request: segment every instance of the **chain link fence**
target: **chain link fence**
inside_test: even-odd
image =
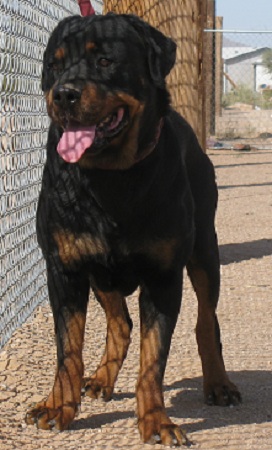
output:
[[[213,66],[208,76],[206,97],[208,102],[207,127],[208,145],[223,146],[232,146],[234,141],[240,140],[244,142],[249,141],[255,145],[272,147],[272,31],[249,32],[239,31],[206,30],[209,48],[213,48]]]
[[[45,146],[47,137],[48,121],[40,85],[41,65],[43,53],[50,33],[58,21],[67,15],[80,13],[76,0],[41,0],[37,3],[33,0],[0,0],[0,44],[1,48],[0,61],[1,146],[0,161],[0,246],[1,260],[0,275],[1,279],[0,296],[0,349],[9,338],[13,332],[47,296],[44,263],[36,241],[35,226],[35,215],[45,155]],[[198,110],[197,93],[198,42],[196,4],[188,2],[184,6],[177,0],[146,0],[142,2],[131,0],[92,0],[93,7],[101,14],[102,10],[137,14],[175,39],[178,45],[177,63],[169,79],[174,106],[189,119],[196,129],[198,121],[193,122]],[[184,26],[182,32],[181,21]]]
[[[50,33],[58,21],[69,14],[79,14],[77,0],[0,0],[0,96],[1,120],[0,135],[1,141],[0,162],[0,348],[5,344],[13,332],[47,296],[44,263],[36,241],[35,216],[45,154],[45,145],[47,137],[48,120],[40,85],[42,56]],[[255,33],[207,31],[203,49],[199,49],[199,37],[197,25],[196,3],[181,4],[178,0],[153,0],[141,2],[133,0],[98,0],[91,2],[98,13],[104,9],[137,14],[175,39],[178,45],[177,63],[168,80],[174,105],[191,123],[196,130],[201,120],[202,105],[199,101],[199,87],[198,83],[202,56],[210,59],[212,64],[206,64],[205,87],[208,146],[231,146],[235,139],[262,139],[262,145],[271,145],[272,137],[272,32]]]
[[[14,330],[28,317],[38,304],[48,297],[45,279],[45,266],[36,240],[35,223],[36,208],[45,157],[45,146],[47,137],[48,119],[40,85],[42,56],[50,33],[60,19],[71,14],[79,14],[79,8],[76,0],[8,0],[0,0],[0,104],[1,114],[0,141],[1,145],[0,154],[0,349],[9,338]],[[97,1],[92,4],[100,13],[102,10],[102,1]]]

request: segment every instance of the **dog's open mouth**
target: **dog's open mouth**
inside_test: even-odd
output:
[[[66,162],[73,163],[77,162],[85,152],[87,150],[91,150],[93,155],[97,154],[110,140],[112,138],[121,132],[128,122],[128,113],[124,107],[119,107],[118,109],[109,115],[97,124],[90,126],[82,126],[79,124],[68,125],[64,131],[62,136],[58,144],[57,149],[58,153]]]

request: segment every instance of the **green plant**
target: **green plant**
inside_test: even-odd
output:
[[[234,89],[233,89],[228,93],[223,95],[222,100],[222,106],[225,108],[230,106],[236,103],[242,103],[263,109],[272,109],[272,102],[271,91],[263,93],[254,91],[245,85],[239,85]],[[272,65],[272,59],[271,62]]]
[[[222,101],[222,105],[225,107],[232,105],[238,102],[247,104],[251,105],[255,105],[258,98],[260,94],[253,91],[245,85],[238,85],[236,89],[232,89],[229,93],[223,95]]]

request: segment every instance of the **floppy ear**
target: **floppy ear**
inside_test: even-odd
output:
[[[158,30],[134,15],[123,15],[130,23],[138,33],[143,40],[146,47],[148,62],[151,77],[157,87],[164,86],[165,82],[165,77],[167,76],[174,65],[176,57],[176,43]]]

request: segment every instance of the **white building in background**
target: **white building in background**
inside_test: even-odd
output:
[[[253,91],[260,91],[265,88],[272,88],[272,76],[262,62],[263,60],[263,55],[270,47],[262,47],[256,48],[244,46],[240,46],[237,43],[237,46],[223,46],[223,53],[224,75],[223,79],[224,93],[228,93],[236,86],[243,85],[249,88]]]

